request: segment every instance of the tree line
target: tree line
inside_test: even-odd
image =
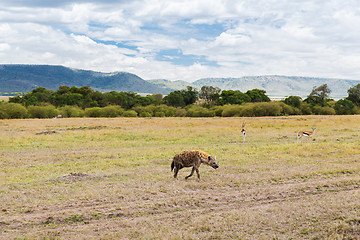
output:
[[[155,94],[144,96],[131,92],[119,92],[113,91],[104,93],[94,90],[87,86],[81,87],[61,86],[55,91],[39,87],[21,96],[11,97],[8,102],[0,102],[0,118],[51,118],[60,115],[64,117],[182,117],[206,117],[221,116],[225,117],[240,116],[267,116],[319,114],[323,115],[342,114],[360,114],[360,84],[348,89],[348,97],[335,101],[329,97],[331,92],[328,86],[325,84],[318,87],[314,87],[305,100],[298,96],[290,96],[281,101],[271,101],[264,90],[256,89],[249,90],[244,93],[238,90],[222,90],[216,87],[208,86],[203,86],[199,91],[189,86],[185,89],[172,92],[167,95]]]

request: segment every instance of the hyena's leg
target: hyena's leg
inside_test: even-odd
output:
[[[179,169],[177,166],[175,166],[174,171],[174,178],[178,179],[177,178],[177,176]]]
[[[195,167],[193,167],[191,172],[190,175],[189,175],[184,178],[187,179],[192,176],[195,170]]]
[[[200,175],[199,170],[200,169],[196,168],[197,175],[199,180],[200,180]]]

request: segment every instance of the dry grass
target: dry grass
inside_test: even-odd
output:
[[[360,234],[360,147],[360,116],[296,116],[292,117],[234,118],[159,118],[73,119],[39,120],[0,120],[0,239],[239,239],[358,239]],[[203,165],[200,169],[202,179],[199,183],[195,177],[183,180],[191,169],[182,169],[179,173],[179,180],[174,180],[170,171],[170,158],[178,152],[192,149],[200,149],[217,156],[220,167],[217,171]],[[314,141],[309,142],[304,138],[296,144],[296,132],[303,129],[309,131],[313,125],[317,127]],[[246,144],[242,143],[241,125],[244,120],[247,124],[248,134]]]
[[[11,97],[7,96],[0,96],[0,101],[9,101],[9,98]]]

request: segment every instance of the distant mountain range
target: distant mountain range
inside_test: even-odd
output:
[[[159,93],[166,94],[174,90],[152,84],[131,73],[123,72],[105,73],[68,68],[63,66],[43,65],[0,65],[0,90],[1,94],[15,92],[27,92],[39,87],[43,87],[48,89],[57,90],[62,85],[82,87],[80,86],[90,86],[92,89],[104,92],[109,91],[130,91],[140,93]]]
[[[347,90],[360,83],[360,80],[352,80],[328,78],[298,77],[293,77],[273,75],[265,76],[251,76],[236,78],[206,78],[195,81],[191,83],[184,81],[170,81],[165,79],[145,80],[133,74],[125,72],[104,73],[98,72],[68,68],[63,66],[45,65],[22,65],[10,64],[8,65],[0,65],[0,94],[16,92],[27,92],[39,87],[56,90],[62,85],[82,87],[80,86],[89,86],[93,89],[103,92],[110,91],[129,91],[139,93],[147,93],[151,94],[156,93],[167,94],[173,91],[184,89],[189,86],[199,89],[203,86],[209,86],[218,87],[223,90],[239,90],[243,92],[256,88],[266,90],[268,96],[274,98],[294,95],[298,96],[305,97],[309,94],[314,86],[319,86],[326,83],[332,91],[329,97],[336,98],[348,97]]]
[[[199,89],[203,86],[209,86],[218,87],[222,90],[239,90],[243,92],[256,88],[266,90],[268,96],[275,98],[280,98],[293,95],[303,97],[308,96],[312,90],[314,86],[320,86],[326,83],[332,91],[329,97],[336,98],[348,97],[347,90],[350,88],[360,83],[360,80],[352,80],[329,78],[298,77],[293,77],[273,75],[268,76],[250,76],[238,78],[206,78],[195,81],[190,84],[183,81],[177,81],[173,82],[168,80],[150,80],[149,82],[156,84],[160,87],[182,89],[189,85]]]

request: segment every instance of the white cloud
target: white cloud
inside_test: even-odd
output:
[[[202,77],[237,77],[245,75],[276,74],[336,77],[359,79],[360,69],[360,31],[356,28],[360,23],[360,3],[356,1],[343,2],[339,0],[325,1],[296,0],[292,1],[270,0],[246,0],[242,1],[228,0],[179,0],[99,1],[93,0],[69,1],[36,1],[32,2],[21,0],[4,2],[0,0],[0,63],[19,63],[60,64],[71,67],[104,71],[130,71],[145,79],[158,78],[195,80]],[[172,60],[181,60],[181,56],[167,55],[163,56],[164,61],[157,61],[156,55],[167,49],[179,49],[182,54],[199,56],[203,59],[210,61],[208,65],[199,62],[194,57],[194,63],[189,66],[175,65]]]

